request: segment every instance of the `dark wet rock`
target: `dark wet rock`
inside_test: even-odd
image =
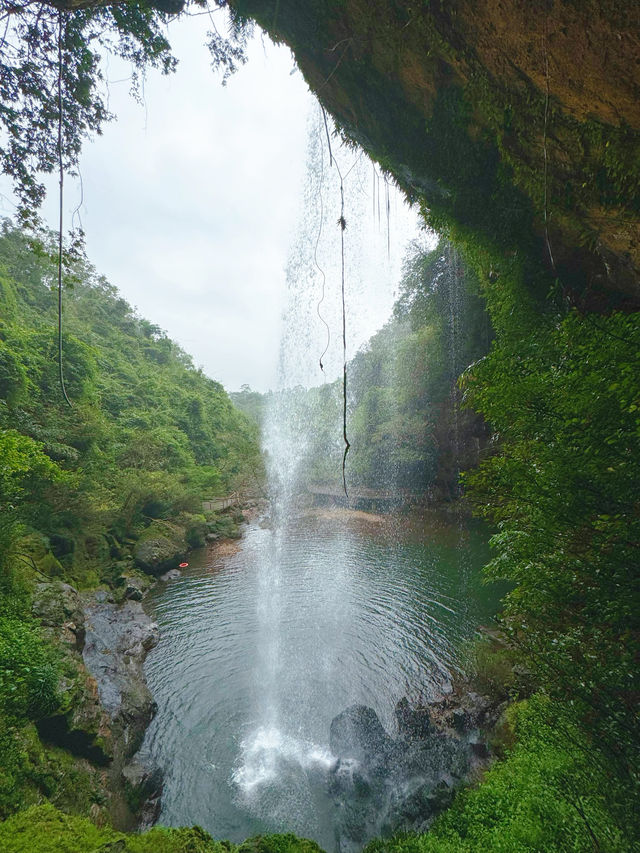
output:
[[[443,722],[442,707],[436,715],[431,708],[412,708],[406,699],[399,701],[395,711],[399,737],[393,739],[385,730],[373,709],[356,705],[339,714],[330,725],[330,749],[337,759],[329,774],[329,790],[337,809],[338,853],[356,853],[367,839],[382,834],[425,831],[436,816],[449,805],[457,787],[468,777],[472,769],[487,761],[488,749],[482,744],[477,729],[472,737],[455,730],[450,724],[455,717],[453,699],[447,698],[447,723]],[[469,708],[483,705],[479,700],[472,700],[463,712],[465,724],[474,720]]]
[[[75,756],[83,758],[98,766],[108,765],[114,754],[114,740],[110,719],[100,703],[96,681],[87,671],[78,652],[70,647],[67,653],[66,675],[59,680],[58,689],[60,703],[55,713],[49,717],[38,720],[36,725],[42,740],[65,749]]]
[[[373,709],[363,705],[354,705],[344,711],[332,720],[330,728],[330,748],[332,753],[343,759],[352,759],[366,765],[378,764],[385,759],[387,754],[393,746],[393,740],[385,731],[377,715]]]
[[[174,580],[180,577],[182,573],[179,569],[174,568],[160,576],[160,580],[164,582],[168,582],[169,581]]]
[[[80,714],[57,714],[37,721],[36,725],[41,741],[63,748],[75,756],[86,759],[93,764],[101,767],[108,765],[113,756],[112,751],[113,744],[108,723],[102,716],[101,709],[97,707],[97,716],[94,710],[94,706],[86,706]],[[105,725],[103,734],[95,730],[102,721]]]
[[[84,642],[85,632],[85,618],[81,600],[77,591],[71,585],[58,581],[48,583],[39,583],[36,587],[32,603],[32,613],[40,621],[42,625],[53,630],[57,637],[72,646],[81,649]]]
[[[450,805],[455,795],[455,788],[445,780],[441,780],[435,786],[429,782],[421,784],[411,793],[399,799],[397,805],[390,808],[387,814],[385,828],[388,834],[413,831],[420,832],[425,831],[436,817]]]
[[[137,543],[134,550],[134,555],[136,563],[143,571],[152,574],[159,575],[173,567],[183,559],[186,552],[186,545],[182,543],[176,543],[164,536],[154,537]]]
[[[399,735],[406,739],[421,739],[427,737],[433,730],[433,726],[428,708],[419,708],[415,709],[410,707],[408,700],[405,696],[396,705],[395,713]]]
[[[451,717],[453,728],[459,732],[463,732],[469,728],[469,716],[463,708],[457,708],[453,710]]]
[[[144,678],[143,664],[147,654],[158,642],[158,628],[145,613],[139,601],[125,601],[120,607],[111,602],[94,601],[86,606],[86,639],[83,655],[85,665],[96,681],[101,704],[108,715],[117,741],[117,751],[126,758],[132,755],[140,745],[145,730],[157,709]]]
[[[143,828],[150,826],[156,821],[159,815],[161,804],[161,797],[163,789],[163,775],[160,767],[150,767],[136,758],[122,768],[121,775],[127,800],[132,811],[140,817],[140,822]]]
[[[137,601],[142,601],[143,598],[148,588],[148,585],[143,583],[139,578],[126,576],[123,578],[124,588],[123,597],[128,600]]]
[[[113,593],[109,590],[103,589],[95,590],[94,595],[95,601],[102,603],[114,603],[115,599]]]
[[[457,692],[441,698],[432,704],[432,713],[439,721],[442,727],[446,727],[461,734],[470,734],[480,729],[489,729],[493,727],[499,718],[503,705],[483,695],[469,690],[469,692]]]
[[[490,751],[487,744],[481,741],[480,741],[470,743],[471,749],[474,755],[475,756],[481,759],[489,759],[490,755]]]

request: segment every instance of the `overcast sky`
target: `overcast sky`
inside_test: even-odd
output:
[[[255,37],[249,48],[249,62],[222,87],[219,75],[212,71],[204,40],[210,23],[205,16],[174,22],[168,32],[179,63],[177,72],[166,77],[151,71],[145,83],[143,107],[130,98],[127,66],[111,61],[108,68],[110,107],[118,119],[105,127],[103,135],[84,147],[81,162],[84,200],[81,209],[89,259],[145,318],[165,329],[194,357],[194,362],[231,391],[246,383],[261,391],[275,386],[281,318],[286,302],[286,265],[301,217],[309,127],[317,118],[317,107],[287,48],[276,48],[265,38]],[[66,184],[67,227],[80,198],[79,185],[70,180]],[[55,182],[44,212],[52,227],[57,225]],[[12,212],[5,201],[3,211]]]

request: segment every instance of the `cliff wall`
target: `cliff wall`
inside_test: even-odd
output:
[[[355,0],[231,0],[241,14],[255,19],[275,40],[289,44],[308,83],[347,137],[358,143],[394,177],[412,199],[420,201],[431,225],[464,245],[481,247],[478,264],[489,288],[501,276],[500,266],[517,253],[526,266],[525,283],[535,302],[545,304],[553,280],[565,301],[583,308],[606,311],[616,307],[635,311],[640,305],[640,5],[626,1],[449,0],[445,2]]]

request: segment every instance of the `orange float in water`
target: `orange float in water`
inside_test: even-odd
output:
[[[189,566],[188,562],[183,562],[179,564],[179,568],[185,568]]]

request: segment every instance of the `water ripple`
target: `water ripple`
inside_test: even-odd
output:
[[[393,731],[395,703],[404,695],[423,696],[439,691],[459,662],[459,646],[493,608],[492,596],[479,583],[478,568],[487,556],[482,538],[453,530],[423,546],[397,540],[374,539],[339,525],[310,521],[277,536],[255,524],[248,529],[240,552],[223,564],[205,565],[153,592],[149,602],[161,631],[160,645],[147,657],[147,678],[160,708],[142,747],[166,770],[161,823],[172,825],[199,823],[217,837],[238,841],[250,835],[273,830],[305,831],[330,849],[332,845],[331,806],[326,793],[326,772],[333,759],[327,746],[330,719],[355,701],[373,706],[388,729]]]

